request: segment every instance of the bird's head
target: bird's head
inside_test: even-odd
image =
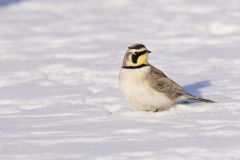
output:
[[[143,44],[134,44],[130,46],[127,51],[124,57],[123,63],[123,67],[133,67],[143,65],[148,65],[148,54],[152,52],[148,50],[147,49]]]

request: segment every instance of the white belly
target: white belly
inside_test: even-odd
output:
[[[130,104],[141,110],[150,111],[163,110],[167,109],[173,105],[174,101],[167,97],[166,94],[157,91],[152,88],[147,81],[146,76],[146,75],[149,71],[150,67],[144,67],[140,69],[122,69],[120,73],[120,82],[119,80],[120,85],[120,89]]]

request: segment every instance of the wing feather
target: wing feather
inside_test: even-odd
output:
[[[175,100],[183,96],[189,96],[191,95],[187,92],[179,85],[166,76],[163,72],[151,65],[150,64],[151,70],[150,68],[150,73],[148,78],[151,86],[155,89],[160,92],[166,93],[171,99]]]

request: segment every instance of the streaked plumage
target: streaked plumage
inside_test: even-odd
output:
[[[119,82],[121,91],[131,105],[141,110],[148,111],[159,111],[168,109],[181,98],[181,100],[192,99],[205,102],[213,102],[213,101],[194,96],[187,92],[179,85],[175,82],[168,78],[165,74],[155,67],[148,63],[148,56],[149,52],[144,45],[140,44],[135,44],[127,48],[128,50],[124,57],[122,68],[120,72]]]

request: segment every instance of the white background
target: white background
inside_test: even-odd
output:
[[[62,160],[78,159],[89,160],[123,160],[127,159],[154,160],[220,160],[236,160],[240,159],[240,66],[240,0],[213,0],[209,1],[191,0],[123,0],[119,1],[105,0],[2,0],[0,4],[0,160]],[[154,113],[138,111],[129,105],[122,96],[118,88],[118,76],[124,54],[128,46],[136,42],[145,44],[152,53],[149,58],[151,64],[159,68],[194,95],[205,97],[220,102],[215,104],[196,103],[188,105],[179,104],[164,112]]]

